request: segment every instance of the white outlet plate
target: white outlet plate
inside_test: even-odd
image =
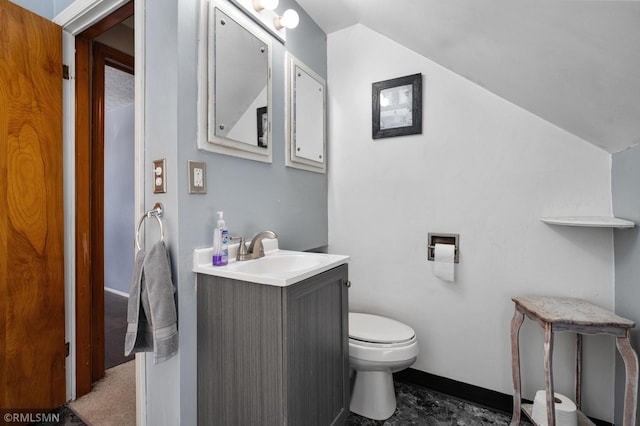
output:
[[[206,194],[206,163],[197,161],[188,161],[189,185],[189,194]]]

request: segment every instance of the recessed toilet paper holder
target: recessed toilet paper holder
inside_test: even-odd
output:
[[[454,263],[459,263],[459,234],[439,233],[428,233],[428,238],[427,261],[434,261],[434,252],[436,244],[451,244],[455,246]]]

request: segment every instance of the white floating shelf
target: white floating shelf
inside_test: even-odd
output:
[[[544,217],[540,218],[541,221],[548,224],[568,226],[592,227],[615,228],[620,228],[625,229],[632,228],[636,225],[634,222],[624,219],[607,216],[563,216],[561,217]]]

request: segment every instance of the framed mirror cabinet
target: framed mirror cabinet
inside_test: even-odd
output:
[[[264,162],[272,162],[272,80],[271,76],[272,60],[271,37],[237,10],[226,3],[212,0],[208,4],[205,23],[201,21],[201,26],[206,28],[206,47],[200,47],[200,58],[206,57],[206,66],[201,63],[199,72],[200,76],[199,127],[198,148],[209,151]]]
[[[286,57],[287,79],[287,93],[286,134],[286,147],[285,162],[287,166],[321,173],[326,173],[326,83],[324,79],[310,68],[295,57],[287,52]]]

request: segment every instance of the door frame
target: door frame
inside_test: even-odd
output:
[[[78,226],[80,219],[88,217],[88,213],[83,217],[77,209],[76,196],[77,190],[86,191],[87,182],[77,180],[79,173],[89,173],[78,168],[87,166],[75,160],[79,150],[88,150],[75,141],[80,137],[76,128],[76,94],[75,85],[87,70],[76,65],[76,36],[89,27],[99,22],[130,0],[76,0],[52,20],[63,28],[63,53],[64,63],[69,65],[70,79],[63,87],[63,138],[65,173],[64,189],[66,238],[65,243],[65,269],[71,272],[66,274],[65,287],[65,300],[69,302],[65,307],[65,326],[70,346],[70,355],[67,359],[67,400],[75,400],[86,388],[86,376],[90,369],[90,363],[86,365],[86,359],[79,360],[77,355],[83,356],[78,346],[86,344],[86,336],[79,335],[79,319],[78,310],[89,309],[86,304],[87,294],[78,284],[82,280],[75,275],[89,259],[87,234],[89,230]],[[144,120],[145,56],[145,22],[144,18],[145,0],[133,0],[135,15],[135,179],[134,185],[136,213],[131,223],[136,224],[136,219],[144,213],[144,158],[145,124]],[[146,388],[145,384],[146,358],[136,353],[136,424],[146,425]],[[89,110],[84,110],[87,117],[79,116],[78,121],[88,119]]]
[[[92,194],[91,199],[91,218],[90,222],[91,232],[91,264],[90,268],[91,306],[89,313],[91,319],[90,348],[91,370],[90,379],[86,377],[89,386],[94,382],[104,377],[105,369],[105,337],[104,280],[104,194],[104,160],[105,88],[105,67],[109,66],[134,75],[134,57],[101,43],[93,41],[92,54],[93,62],[91,70],[92,94],[92,115],[91,124],[92,144],[90,163],[91,167],[90,176]],[[129,3],[108,17],[115,18],[113,22],[119,23],[128,14],[133,12],[133,3]]]

